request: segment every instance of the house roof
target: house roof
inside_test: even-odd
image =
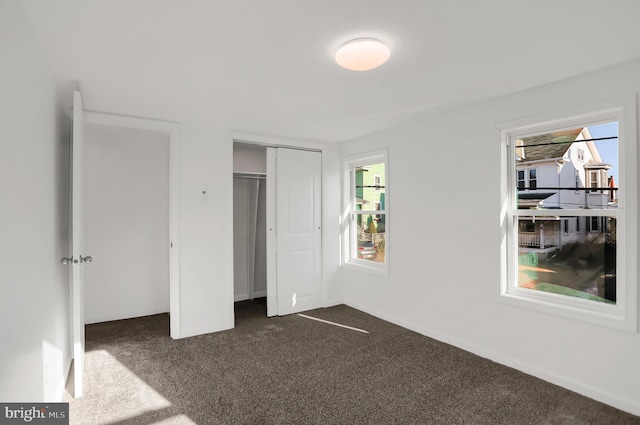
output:
[[[584,165],[584,168],[589,169],[609,169],[613,167],[609,164],[592,160],[588,162],[588,163]]]
[[[521,209],[541,207],[544,200],[555,194],[556,193],[550,192],[518,192],[518,208]]]
[[[524,152],[524,156],[523,161],[534,161],[562,157],[584,128],[575,129],[558,132],[523,138],[521,143],[518,143],[517,146],[523,146]]]
[[[518,199],[525,200],[543,200],[555,194],[556,193],[540,192],[526,192],[522,193],[518,193]]]

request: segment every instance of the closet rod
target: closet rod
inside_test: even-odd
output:
[[[256,174],[248,173],[233,173],[233,177],[235,178],[252,179],[266,180],[266,175],[257,173]]]

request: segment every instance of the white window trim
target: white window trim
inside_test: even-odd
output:
[[[586,322],[638,333],[638,268],[637,264],[638,244],[638,194],[637,171],[636,94],[627,96],[604,100],[574,107],[559,111],[496,124],[501,133],[500,159],[500,230],[501,240],[499,300],[514,306],[522,307]],[[516,210],[515,139],[557,130],[574,128],[584,125],[593,125],[612,121],[618,121],[618,145],[620,189],[620,201],[617,209],[587,210],[566,210],[571,216],[612,216],[617,218],[619,230],[616,235],[617,261],[616,269],[617,279],[617,302],[613,305],[523,288],[517,287],[517,232],[514,225],[516,218],[521,215],[531,215],[531,211]],[[558,211],[550,210],[538,210],[536,216],[556,216]]]
[[[343,192],[342,239],[342,267],[349,268],[389,277],[391,221],[390,216],[389,165],[387,148],[358,155],[343,158]],[[351,215],[352,201],[355,197],[352,191],[355,186],[355,174],[351,172],[355,167],[376,162],[384,162],[385,207],[383,211],[369,211],[363,210],[362,213],[385,214],[385,262],[381,263],[357,258],[357,246],[352,229],[353,219]]]

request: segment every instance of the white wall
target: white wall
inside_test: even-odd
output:
[[[169,312],[169,134],[155,131],[91,124],[86,124],[85,129],[85,248],[85,252],[95,260],[85,269],[85,323],[93,323]]]
[[[640,335],[593,325],[504,304],[499,301],[499,189],[500,136],[495,123],[640,91],[640,61],[487,102],[427,117],[395,129],[349,142],[341,147],[344,156],[389,146],[390,200],[390,276],[386,278],[351,269],[343,269],[343,290],[346,303],[391,321],[540,377],[640,416]]]
[[[264,297],[267,293],[267,263],[266,240],[267,231],[266,224],[266,180],[260,180],[258,190],[258,213],[256,223],[256,236],[254,280],[254,297]]]
[[[238,220],[246,221],[246,211],[242,212],[242,208],[247,208],[247,199],[239,200],[238,195],[244,198],[248,195],[255,197],[257,189],[258,203],[255,233],[255,252],[253,266],[254,281],[253,286],[253,297],[264,297],[266,293],[267,268],[266,261],[266,180],[260,180],[259,185],[255,186],[259,180],[244,181],[234,178],[234,268],[235,300],[242,300],[252,297],[246,289],[245,281],[248,271],[246,245],[242,248],[237,244],[242,244],[246,236],[241,235],[248,230],[247,224],[241,225]],[[233,173],[266,174],[266,147],[262,145],[234,142],[233,147]],[[253,189],[252,194],[247,193],[250,185]]]
[[[253,279],[256,257],[255,252],[256,236],[258,181],[254,179],[234,178],[233,208],[234,212],[233,222],[234,234],[233,248],[234,256],[234,301],[240,301],[252,298],[253,288]]]
[[[60,401],[69,368],[70,352],[68,309],[69,305],[69,268],[59,264],[60,257],[69,255],[68,234],[68,138],[69,118],[67,112],[71,102],[71,90],[65,91],[65,96],[60,96],[42,50],[28,22],[20,2],[16,0],[0,1],[0,116],[3,120],[0,138],[0,201],[1,205],[0,280],[0,399],[5,402],[32,401]]]

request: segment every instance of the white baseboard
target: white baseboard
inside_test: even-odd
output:
[[[158,306],[156,307],[147,308],[134,311],[115,311],[97,315],[87,314],[85,316],[85,324],[90,324],[99,323],[132,318],[141,317],[170,312],[168,306]]]
[[[626,398],[600,389],[580,381],[544,369],[532,364],[490,349],[432,330],[356,303],[345,303],[349,306],[389,322],[437,340],[451,345],[503,365],[516,369],[525,373],[570,390],[590,398],[640,417],[640,401]]]
[[[344,304],[344,301],[340,299],[335,299],[333,300],[326,300],[323,305],[323,308],[327,308],[339,305]]]
[[[248,294],[237,294],[239,295],[234,295],[234,302],[243,301],[251,299]],[[260,298],[265,297],[267,296],[267,292],[265,289],[264,291],[260,291],[254,292],[253,297],[254,298]]]
[[[65,394],[67,381],[69,379],[69,375],[71,370],[72,359],[70,355],[63,366],[63,376],[56,392],[56,397],[55,402],[62,402]]]
[[[226,330],[233,329],[234,325],[233,322],[230,324],[228,324],[222,327],[216,327],[216,328],[209,326],[205,327],[201,327],[189,329],[183,329],[180,333],[179,337],[173,339],[180,339],[195,336],[218,332]]]

